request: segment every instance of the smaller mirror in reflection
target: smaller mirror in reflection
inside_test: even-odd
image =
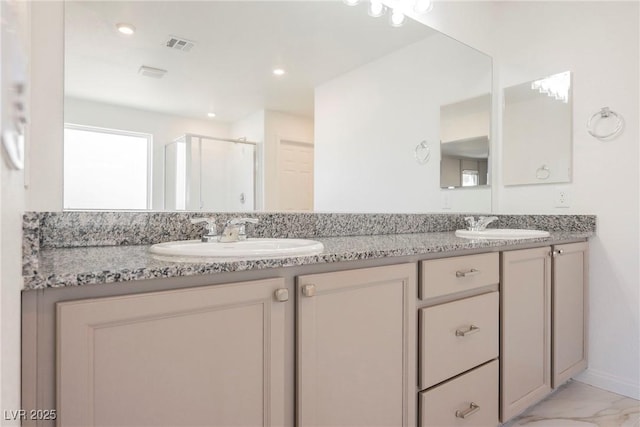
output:
[[[571,178],[572,101],[571,96],[571,73],[568,71],[509,87],[504,90],[503,135],[503,185],[544,184],[570,182]]]
[[[489,93],[484,95],[441,106],[440,111],[441,149],[440,188],[445,188],[488,186],[490,115],[491,102]]]

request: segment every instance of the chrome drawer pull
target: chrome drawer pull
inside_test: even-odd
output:
[[[471,277],[480,274],[480,270],[478,270],[473,268],[471,269],[462,271],[460,270],[456,271],[456,277],[458,278]]]
[[[469,416],[479,411],[480,409],[479,405],[475,404],[476,403],[471,402],[469,408],[465,410],[462,411],[458,410],[454,413],[457,418],[460,418],[464,419]]]
[[[481,329],[480,328],[474,325],[470,325],[468,329],[466,330],[457,329],[455,332],[455,335],[460,337],[464,337],[472,334],[477,332]]]

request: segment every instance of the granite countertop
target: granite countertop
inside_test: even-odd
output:
[[[504,240],[468,239],[456,237],[454,232],[431,232],[423,233],[318,238],[313,239],[324,243],[324,252],[313,256],[249,259],[207,259],[162,257],[150,254],[148,245],[112,246],[44,249],[40,251],[37,274],[24,277],[24,290],[77,286],[104,283],[125,282],[148,279],[203,275],[219,273],[338,262],[374,259],[397,256],[407,256],[481,249],[499,248],[527,244],[553,244],[584,240],[592,236],[594,232],[551,232],[550,237],[544,238]]]

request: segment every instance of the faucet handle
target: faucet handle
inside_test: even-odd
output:
[[[214,217],[211,217],[207,218],[193,218],[189,221],[193,224],[207,223],[206,224],[206,228],[208,232],[207,236],[213,236],[217,235],[217,230],[216,221]]]
[[[235,218],[228,221],[227,220],[227,224],[232,225],[244,225],[248,223],[256,224],[260,221],[258,219],[250,218]]]
[[[472,231],[476,231],[478,228],[481,222],[481,217],[476,222],[475,217],[471,216],[463,218],[467,223],[467,230]]]
[[[227,221],[223,234],[228,234],[228,226],[237,226],[237,240],[246,240],[247,236],[245,226],[248,223],[256,224],[260,221],[258,219],[250,218],[234,218]],[[233,237],[230,238],[233,239]]]

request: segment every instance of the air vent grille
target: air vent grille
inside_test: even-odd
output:
[[[146,66],[145,67],[144,65],[140,67],[138,72],[142,75],[148,77],[160,79],[161,78],[167,73],[167,70],[152,67]]]
[[[166,46],[171,49],[183,51],[188,52],[197,44],[193,41],[179,37],[175,36],[169,36],[167,43],[166,41]]]

